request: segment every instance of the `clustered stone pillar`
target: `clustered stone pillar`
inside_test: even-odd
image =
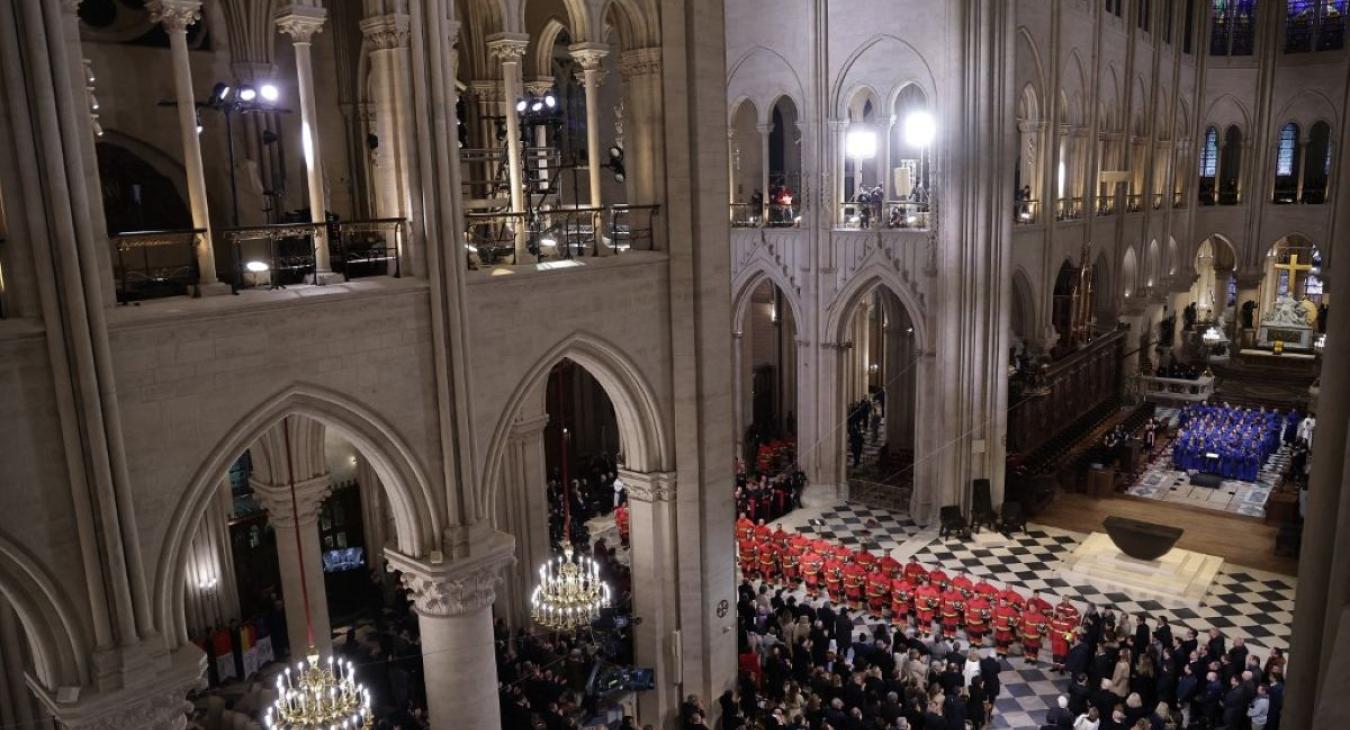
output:
[[[607,46],[597,43],[582,43],[569,47],[569,51],[580,67],[579,79],[584,87],[586,114],[588,179],[590,190],[590,207],[598,207],[602,206],[601,185],[601,158],[599,104],[600,86],[604,75],[603,60],[608,54]]]
[[[207,506],[189,550],[185,579],[187,624],[190,634],[198,634],[216,626],[221,626],[240,618],[240,608],[228,522],[231,513],[232,499],[229,479],[223,479],[215,495]]]
[[[193,227],[204,231],[195,247],[200,286],[216,285],[217,276],[210,225],[209,209],[198,129],[198,122],[186,36],[187,28],[200,18],[201,0],[155,0],[148,7],[154,19],[161,24],[169,37],[175,93],[189,200]]]
[[[522,172],[522,155],[519,117],[515,106],[520,97],[520,65],[528,47],[528,39],[522,35],[502,33],[495,36],[487,43],[491,56],[500,63],[502,76],[502,107],[505,118],[511,212],[517,214],[525,213],[525,205]],[[523,263],[528,255],[526,228],[524,220],[517,220],[515,227],[515,263]]]
[[[361,21],[360,26],[369,50],[370,88],[374,110],[374,129],[378,145],[374,152],[374,165],[376,218],[407,218],[410,211],[410,186],[412,160],[410,135],[411,115],[408,105],[411,99],[408,46],[409,42],[409,16],[400,12],[369,17]]]
[[[624,144],[627,200],[629,204],[659,204],[664,198],[664,115],[662,99],[661,50],[658,46],[624,51],[619,55],[618,67],[625,94],[624,111]],[[661,236],[662,227],[658,227],[654,235]]]
[[[418,615],[424,680],[427,690],[428,715],[433,730],[450,730],[454,728],[501,728],[492,614],[496,588],[502,569],[511,563],[514,546],[510,536],[496,532],[482,552],[472,557],[448,563],[423,561],[392,551],[387,553],[391,569],[401,572],[401,580]]]
[[[674,677],[675,666],[666,640],[677,626],[673,609],[678,600],[678,589],[675,522],[676,496],[675,475],[668,473],[641,473],[620,469],[619,476],[627,486],[630,509],[630,552],[632,556],[633,596],[634,615],[643,619],[634,630],[635,660],[638,666],[653,668],[655,689],[638,695],[639,716],[645,720],[667,717],[679,701]]]
[[[300,568],[303,561],[314,647],[324,654],[331,652],[331,630],[326,598],[318,524],[318,515],[322,502],[332,489],[324,452],[324,428],[321,423],[304,417],[293,416],[285,419],[266,433],[250,450],[253,466],[250,484],[258,500],[267,511],[275,531],[289,646],[292,658],[302,657],[310,641],[307,631],[304,593],[301,589]],[[289,430],[292,465],[288,465],[284,429]],[[295,481],[293,498],[289,483],[292,473]],[[300,547],[297,553],[296,530],[300,535]]]
[[[542,398],[532,398],[512,425],[500,479],[501,483],[496,492],[498,502],[496,512],[498,528],[516,537],[514,568],[509,569],[497,602],[497,612],[513,629],[529,625],[529,598],[535,585],[537,567],[552,554],[548,522],[547,479],[543,434],[549,419],[543,408]]]
[[[296,3],[279,10],[275,22],[281,32],[291,37],[294,49],[297,74],[297,90],[301,111],[301,136],[307,175],[308,197],[312,223],[326,224],[326,202],[324,172],[318,129],[318,113],[316,104],[311,52],[313,36],[321,30],[326,17],[326,10],[321,6]],[[317,225],[314,234],[316,278],[321,281],[331,272],[329,245],[326,225]]]
[[[758,212],[763,223],[767,224],[771,202],[770,187],[770,144],[773,125],[769,124],[758,124],[757,129],[760,135],[761,143],[761,177],[762,209]]]

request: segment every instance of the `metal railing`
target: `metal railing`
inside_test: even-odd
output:
[[[1096,199],[1096,211],[1097,215],[1111,215],[1116,213],[1117,206],[1116,199],[1114,194],[1109,194],[1105,195],[1098,195]]]
[[[1057,221],[1076,220],[1083,218],[1083,199],[1080,197],[1072,197],[1070,198],[1059,198],[1056,202],[1055,216]]]
[[[846,202],[840,204],[840,214],[836,228],[845,230],[902,229],[924,230],[930,226],[930,210],[928,202],[900,201],[887,201],[883,202]]]
[[[401,277],[401,253],[407,239],[408,221],[401,218],[364,219],[337,223],[337,234],[330,243],[331,260],[334,271],[340,271],[346,280],[363,277],[389,275],[397,278]]]
[[[526,251],[538,261],[613,254],[636,250],[653,250],[655,235],[654,217],[659,213],[659,205],[638,205],[617,204],[603,207],[556,208],[525,213],[494,212],[466,214],[465,240],[469,266],[474,269],[481,265],[512,265],[527,261],[516,261],[516,242],[519,235]]]
[[[1128,194],[1126,197],[1126,212],[1131,213],[1137,213],[1142,211],[1143,207],[1143,196],[1140,194]]]
[[[141,231],[119,233],[109,237],[117,257],[114,272],[117,301],[122,304],[161,297],[186,295],[199,296],[199,269],[197,261],[197,249],[206,233],[206,229],[184,229],[178,230]]]
[[[1154,193],[1152,197],[1152,208],[1155,210],[1159,210],[1164,207],[1165,199],[1165,194],[1161,193]]]
[[[1019,200],[1015,202],[1014,213],[1014,224],[1026,225],[1034,224],[1039,222],[1040,200],[1028,199],[1026,200]]]
[[[794,227],[799,224],[800,214],[799,208],[795,205],[771,203],[766,206],[767,216],[761,211],[759,206],[747,203],[733,203],[729,205],[730,215],[730,223],[733,228],[784,227]]]
[[[760,227],[762,211],[759,206],[748,203],[729,203],[730,224],[734,228]]]
[[[291,284],[304,283],[306,276],[313,276],[312,283],[319,284],[316,268],[316,237],[321,228],[329,228],[327,223],[295,222],[234,228],[221,231],[221,237],[231,248],[234,265],[234,275],[231,283],[234,294],[241,289],[265,286],[270,289],[282,288]]]

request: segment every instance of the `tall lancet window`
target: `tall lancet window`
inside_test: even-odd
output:
[[[1274,202],[1283,204],[1295,202],[1297,197],[1300,160],[1298,154],[1299,126],[1291,121],[1281,129],[1276,153]]]
[[[1211,126],[1205,132],[1203,144],[1200,151],[1199,188],[1200,203],[1204,205],[1215,205],[1215,179],[1217,174],[1218,156],[1218,133],[1216,128]]]
[[[1253,53],[1254,24],[1256,11],[1256,0],[1213,0],[1211,32],[1211,55],[1222,56],[1247,56]]]

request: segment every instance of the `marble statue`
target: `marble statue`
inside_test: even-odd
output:
[[[1280,295],[1276,300],[1273,306],[1263,319],[1262,324],[1275,326],[1308,327],[1305,315],[1300,306],[1293,298],[1287,295]]]

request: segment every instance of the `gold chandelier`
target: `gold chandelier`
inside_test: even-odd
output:
[[[571,543],[565,543],[562,556],[546,562],[539,569],[540,582],[531,596],[531,616],[538,624],[556,630],[570,630],[588,625],[599,616],[601,610],[609,605],[610,597],[609,586],[599,578],[599,566],[592,558],[578,555],[575,561]]]
[[[355,681],[354,667],[351,662],[334,662],[333,656],[329,656],[324,667],[314,643],[313,626],[303,557],[298,568],[309,644],[306,660],[296,664],[294,676],[289,666],[276,681],[277,698],[264,716],[266,728],[278,730],[368,730],[372,727],[373,716],[369,691]],[[297,555],[303,556],[300,533],[289,429],[284,418],[281,423],[285,444],[289,486],[294,520],[298,523],[294,531]]]
[[[569,631],[589,625],[610,602],[610,588],[600,577],[598,563],[588,556],[580,555],[574,560],[572,541],[570,508],[571,496],[568,468],[568,443],[569,431],[565,424],[565,402],[563,397],[562,370],[557,370],[555,379],[560,427],[563,492],[563,526],[562,535],[563,555],[543,563],[539,569],[539,584],[531,595],[531,616],[537,624],[556,631]]]

